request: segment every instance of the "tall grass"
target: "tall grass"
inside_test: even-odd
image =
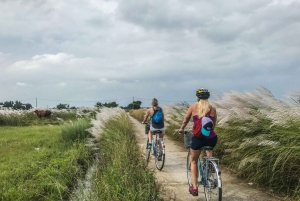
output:
[[[91,198],[91,200],[137,200],[141,201],[145,200],[159,200],[159,187],[156,183],[153,173],[146,168],[144,160],[133,131],[132,126],[128,117],[124,111],[120,109],[110,109],[102,112],[95,121],[96,129],[94,132],[100,132],[100,140],[99,144],[101,153],[99,166],[93,177],[93,184],[92,189],[94,189],[94,194]],[[108,114],[114,115],[110,117]],[[106,118],[106,122],[102,120]],[[107,111],[107,116],[104,115]]]
[[[140,121],[143,121],[145,115],[146,109],[142,108],[140,109],[134,109],[129,111],[129,114],[135,118],[136,119]]]
[[[58,125],[70,120],[73,121],[79,118],[95,118],[95,115],[100,109],[96,107],[91,107],[87,108],[85,107],[81,107],[83,108],[73,109],[66,109],[62,110],[54,109],[49,109],[52,113],[50,118],[38,118],[36,114],[34,112],[35,109],[27,110],[15,110],[8,108],[7,110],[7,108],[0,110],[0,126],[26,126],[43,125],[47,125],[49,124],[54,125]],[[42,108],[38,108],[42,110],[44,109]]]
[[[62,137],[64,140],[69,141],[75,141],[80,140],[78,141],[85,139],[90,136],[90,133],[88,132],[88,128],[92,127],[91,126],[89,119],[78,119],[77,121],[73,122],[72,121],[66,124],[62,125],[61,129]]]

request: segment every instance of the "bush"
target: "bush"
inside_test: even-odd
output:
[[[86,130],[91,127],[91,124],[90,124],[88,119],[80,119],[74,122],[71,121],[70,123],[63,125],[61,129],[62,137],[64,140],[69,141],[74,141],[86,139],[91,134]]]

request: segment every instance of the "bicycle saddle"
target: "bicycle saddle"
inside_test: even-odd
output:
[[[205,146],[201,147],[201,150],[213,150],[213,147],[209,146]]]
[[[161,134],[163,132],[160,130],[156,130],[158,131],[152,131],[153,136],[154,135],[157,134]]]

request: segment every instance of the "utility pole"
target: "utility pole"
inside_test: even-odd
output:
[[[133,102],[132,106],[133,108],[131,109],[134,109],[134,95],[133,98]]]
[[[36,99],[36,109],[37,107],[37,97]]]

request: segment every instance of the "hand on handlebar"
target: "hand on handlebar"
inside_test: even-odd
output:
[[[177,131],[181,134],[184,134],[184,132],[185,134],[184,129],[180,129]]]

